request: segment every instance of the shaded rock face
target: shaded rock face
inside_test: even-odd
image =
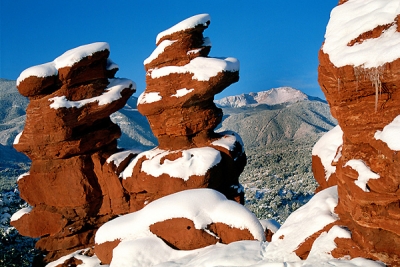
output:
[[[111,180],[106,180],[102,167],[107,157],[117,151],[117,139],[121,133],[119,127],[110,120],[109,115],[123,107],[128,99],[135,91],[134,85],[130,80],[113,78],[117,69],[108,58],[109,48],[107,43],[94,43],[68,51],[53,62],[33,67],[22,73],[18,82],[18,91],[29,98],[25,128],[14,144],[15,149],[26,154],[32,161],[30,171],[18,180],[21,197],[33,207],[32,211],[11,222],[21,234],[33,237],[41,237],[36,246],[45,251],[50,251],[46,258],[50,260],[74,250],[84,247],[93,242],[94,233],[100,225],[122,212],[128,212],[128,206],[121,184],[114,173]],[[68,61],[68,53],[78,55],[83,54],[79,60],[72,63]]]
[[[360,55],[366,61],[362,65],[348,63],[344,65],[337,63],[334,51],[327,51],[328,39],[319,53],[319,82],[330,106],[332,114],[337,120],[343,131],[343,144],[340,158],[336,167],[336,178],[338,187],[339,201],[336,211],[340,218],[340,224],[348,227],[352,234],[352,242],[337,240],[338,247],[335,256],[349,254],[353,257],[361,256],[382,261],[390,265],[396,266],[400,265],[400,229],[399,225],[400,211],[400,195],[399,191],[400,181],[400,161],[399,150],[390,146],[388,142],[377,139],[377,134],[400,115],[400,58],[394,58],[383,63],[374,65],[368,60],[375,57],[379,59],[383,57],[371,48],[366,56]],[[383,25],[376,25],[367,31],[359,33],[358,37],[348,41],[346,49],[356,45],[367,47],[366,41],[381,41],[375,47],[386,45],[387,49],[391,48],[384,38],[397,38],[383,34],[390,29],[398,34],[399,30],[398,21],[398,15],[394,14],[394,20],[390,23]],[[340,8],[346,8],[347,1],[340,1]]]

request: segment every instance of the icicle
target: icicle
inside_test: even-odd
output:
[[[382,66],[376,68],[372,68],[366,69],[360,66],[354,68],[354,73],[356,78],[357,86],[356,90],[358,90],[358,84],[361,76],[364,76],[364,79],[368,78],[371,81],[372,85],[375,89],[375,112],[377,112],[378,108],[379,95],[381,94],[382,90],[382,85],[381,78],[383,74],[384,70],[384,67]]]

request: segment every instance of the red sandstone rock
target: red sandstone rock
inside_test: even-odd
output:
[[[244,204],[244,189],[239,183],[238,178],[247,162],[243,144],[234,132],[213,133],[222,118],[222,110],[216,107],[213,101],[215,95],[237,80],[239,65],[235,58],[220,59],[207,57],[210,50],[209,40],[201,35],[209,23],[209,15],[199,15],[197,24],[171,31],[167,30],[158,38],[156,50],[145,63],[147,74],[147,89],[139,98],[138,109],[147,117],[160,145],[155,149],[141,153],[137,151],[122,151],[117,148],[117,139],[120,135],[120,129],[108,117],[123,106],[134,91],[130,80],[113,78],[117,68],[110,63],[108,44],[97,43],[68,51],[52,62],[30,68],[22,73],[17,82],[19,91],[30,99],[25,129],[13,146],[33,159],[29,174],[18,180],[21,195],[34,209],[12,223],[25,234],[41,237],[36,246],[47,253],[46,261],[51,261],[76,250],[94,245],[94,234],[102,224],[119,215],[140,210],[154,200],[186,189],[209,188],[218,190],[230,199]],[[219,240],[202,230],[192,230],[190,235],[198,237],[195,245],[188,236],[171,235],[165,230],[173,227],[183,233],[189,229],[167,222],[155,224],[152,228],[160,237],[179,248],[193,249],[217,242],[229,243],[237,240],[254,239],[248,230],[235,229],[220,223],[211,223],[210,229],[219,235]],[[118,244],[119,240],[96,244],[96,252],[103,262],[110,263],[112,256],[110,250]],[[45,222],[43,229],[37,226],[40,221]],[[59,226],[54,221],[61,221]]]
[[[400,196],[399,192],[400,180],[400,158],[398,150],[391,149],[388,144],[375,138],[375,134],[395,119],[400,113],[400,58],[394,58],[380,64],[373,65],[372,58],[380,59],[384,56],[377,53],[372,46],[366,54],[359,57],[366,61],[362,65],[349,63],[345,65],[337,63],[337,51],[326,49],[328,40],[327,39],[319,54],[319,82],[329,104],[333,115],[337,120],[343,131],[343,140],[342,155],[337,164],[336,174],[338,187],[339,201],[336,211],[343,225],[349,228],[352,234],[352,243],[338,240],[338,254],[348,251],[352,257],[360,256],[380,260],[389,265],[395,266],[399,265],[400,251],[400,233],[399,229],[400,207]],[[344,52],[352,46],[367,46],[366,40],[375,40],[383,42],[390,39],[379,38],[383,33],[383,29],[399,31],[398,22],[398,15],[394,14],[392,23],[382,25],[376,25],[365,32],[360,32],[356,39],[349,40],[347,47],[343,47]],[[355,184],[362,173],[346,165],[351,160],[361,160],[371,173],[368,178],[372,178],[375,174],[379,175],[379,179],[370,179],[365,184],[365,189]],[[340,7],[345,9],[347,1],[340,1]],[[375,44],[377,48],[388,43]],[[339,17],[344,21],[349,18]],[[358,13],[349,13],[355,16]],[[371,17],[375,15],[372,10]],[[391,38],[396,38],[394,34]],[[390,49],[389,45],[386,50]]]
[[[18,181],[21,196],[33,207],[32,211],[11,223],[23,234],[34,237],[43,237],[37,242],[37,247],[48,252],[46,261],[52,260],[77,249],[87,247],[93,243],[94,232],[101,224],[119,214],[128,212],[129,208],[124,191],[118,177],[105,163],[107,157],[117,151],[117,139],[120,135],[120,128],[110,120],[109,116],[123,106],[135,90],[132,82],[126,79],[114,79],[115,67],[110,67],[108,43],[95,43],[69,50],[53,61],[42,65],[32,67],[21,73],[17,82],[19,91],[30,99],[27,111],[27,117],[24,130],[14,145],[17,150],[26,154],[32,161],[30,172]]]
[[[202,229],[196,229],[192,221],[186,218],[174,218],[164,221],[160,222],[150,225],[150,231],[163,240],[170,246],[173,248],[181,250],[190,250],[194,248],[200,248],[215,244],[219,241],[216,236],[211,235]]]
[[[208,15],[198,15],[199,17],[203,16],[201,21],[189,28],[178,28],[172,31],[167,30],[157,42],[158,47],[145,62],[145,68],[147,72],[146,79],[147,86],[145,92],[139,97],[138,106],[139,111],[148,118],[151,128],[158,139],[160,148],[173,150],[207,145],[207,141],[212,138],[213,130],[222,120],[222,111],[213,104],[214,95],[220,92],[225,88],[238,80],[239,63],[234,58],[220,59],[207,57],[210,47],[208,40],[203,37],[203,32],[208,26],[210,21]]]
[[[212,188],[222,192],[231,199],[244,203],[244,198],[238,178],[246,163],[246,158],[241,140],[232,133],[216,134],[213,130],[222,120],[222,110],[216,107],[213,101],[214,95],[220,92],[238,79],[239,64],[236,59],[231,58],[221,59],[207,57],[210,50],[210,44],[207,38],[203,38],[203,31],[210,25],[209,16],[204,14],[190,18],[159,34],[157,41],[157,48],[145,62],[147,88],[138,99],[138,110],[147,117],[153,132],[158,139],[160,152],[165,156],[156,167],[165,169],[164,159],[170,162],[181,162],[185,160],[179,154],[184,150],[186,154],[194,155],[188,150],[195,149],[214,149],[214,157],[219,157],[218,164],[212,164],[200,172],[184,178],[166,173],[150,173],[144,164],[153,164],[159,158],[154,154],[139,154],[124,172],[123,185],[130,194],[132,212],[142,207],[147,203],[166,195],[183,190],[197,188]],[[232,139],[227,141],[230,147],[213,143],[224,143],[223,139]],[[203,160],[197,157],[188,160],[199,163]]]

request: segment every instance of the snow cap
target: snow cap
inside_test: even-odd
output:
[[[201,25],[208,26],[211,20],[210,15],[206,14],[199,14],[186,19],[182,21],[168,29],[159,33],[157,36],[156,40],[156,44],[158,44],[160,40],[160,39],[167,35],[173,34],[173,33],[196,27],[197,25]]]

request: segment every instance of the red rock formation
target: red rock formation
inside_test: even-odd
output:
[[[191,250],[219,243],[227,244],[233,242],[243,240],[258,240],[263,241],[265,237],[264,229],[254,214],[238,203],[227,200],[225,196],[215,190],[207,189],[186,190],[157,199],[140,210],[114,219],[100,227],[96,235],[95,253],[103,263],[109,264],[112,259],[113,250],[122,243],[129,246],[132,241],[139,240],[143,238],[156,237],[160,238],[173,249]]]
[[[110,120],[109,115],[123,107],[128,99],[136,91],[131,80],[113,78],[117,68],[109,59],[109,47],[107,43],[95,43],[69,50],[52,62],[27,69],[23,72],[18,80],[18,89],[22,95],[29,97],[30,102],[27,109],[27,116],[25,128],[13,146],[33,160],[29,173],[18,180],[21,197],[33,206],[32,210],[11,222],[21,234],[33,237],[43,237],[37,242],[37,247],[49,253],[46,260],[51,260],[74,250],[85,247],[92,243],[95,231],[103,223],[117,215],[129,210],[122,186],[113,171],[110,179],[103,174],[107,171],[101,168],[107,157],[117,151],[117,138],[121,135],[119,127]]]
[[[246,163],[246,158],[240,138],[235,133],[226,133],[218,134],[213,131],[222,120],[222,110],[216,107],[213,101],[214,95],[220,92],[232,83],[238,80],[239,63],[233,58],[220,59],[207,57],[211,47],[208,38],[203,38],[203,32],[208,26],[211,18],[206,14],[190,17],[158,35],[157,40],[157,47],[151,55],[145,62],[147,88],[138,99],[138,110],[148,118],[151,127],[159,142],[158,148],[138,155],[123,172],[123,185],[130,194],[131,204],[131,211],[142,208],[145,204],[164,196],[183,190],[195,188],[213,188],[223,193],[229,198],[243,203],[243,194],[238,178]]]
[[[77,249],[91,247],[94,243],[94,234],[101,225],[118,215],[138,211],[153,201],[177,192],[197,188],[211,188],[221,192],[227,197],[243,204],[245,192],[237,180],[246,163],[244,148],[239,136],[231,132],[215,133],[214,129],[221,122],[222,112],[213,102],[214,96],[232,83],[237,81],[239,65],[235,58],[220,59],[207,57],[210,50],[209,41],[202,34],[209,24],[209,15],[203,14],[188,19],[159,34],[156,51],[145,62],[147,73],[147,89],[139,98],[138,109],[148,118],[152,128],[159,141],[159,147],[143,152],[117,149],[117,139],[120,135],[120,128],[110,120],[109,116],[123,106],[135,90],[130,80],[113,78],[118,68],[108,59],[109,48],[107,43],[97,43],[80,47],[66,52],[52,62],[30,68],[22,72],[16,84],[20,93],[30,99],[25,128],[14,144],[16,149],[26,154],[32,161],[31,170],[18,181],[21,196],[34,208],[20,211],[11,222],[22,234],[42,238],[36,243],[39,249],[48,252],[45,261],[50,261]],[[188,222],[176,224],[177,219],[156,221],[150,230],[171,245],[180,249],[193,249],[220,242],[226,243],[246,239],[255,239],[248,230],[233,227],[220,221],[208,223],[210,233],[190,226],[192,230],[188,232]],[[103,262],[111,262],[112,250],[121,241],[117,239],[96,244],[96,251]],[[175,229],[172,235],[166,229]]]
[[[340,223],[348,228],[352,234],[352,242],[337,240],[338,248],[334,253],[335,257],[349,254],[353,257],[361,256],[382,261],[391,266],[400,266],[400,229],[399,225],[400,213],[400,149],[392,146],[390,140],[378,138],[380,132],[400,115],[400,58],[398,46],[391,42],[399,39],[398,9],[383,9],[390,2],[376,1],[374,9],[361,11],[356,5],[351,6],[349,1],[340,1],[339,6],[333,10],[327,29],[326,40],[319,54],[319,82],[334,115],[343,131],[342,155],[337,163],[336,173],[339,197],[339,202],[336,211],[340,218]],[[400,132],[398,127],[396,136],[397,141]],[[346,28],[346,34],[341,33],[341,29]],[[362,27],[356,23],[362,21]],[[382,25],[376,22],[382,20]],[[350,10],[353,6],[354,12]]]

